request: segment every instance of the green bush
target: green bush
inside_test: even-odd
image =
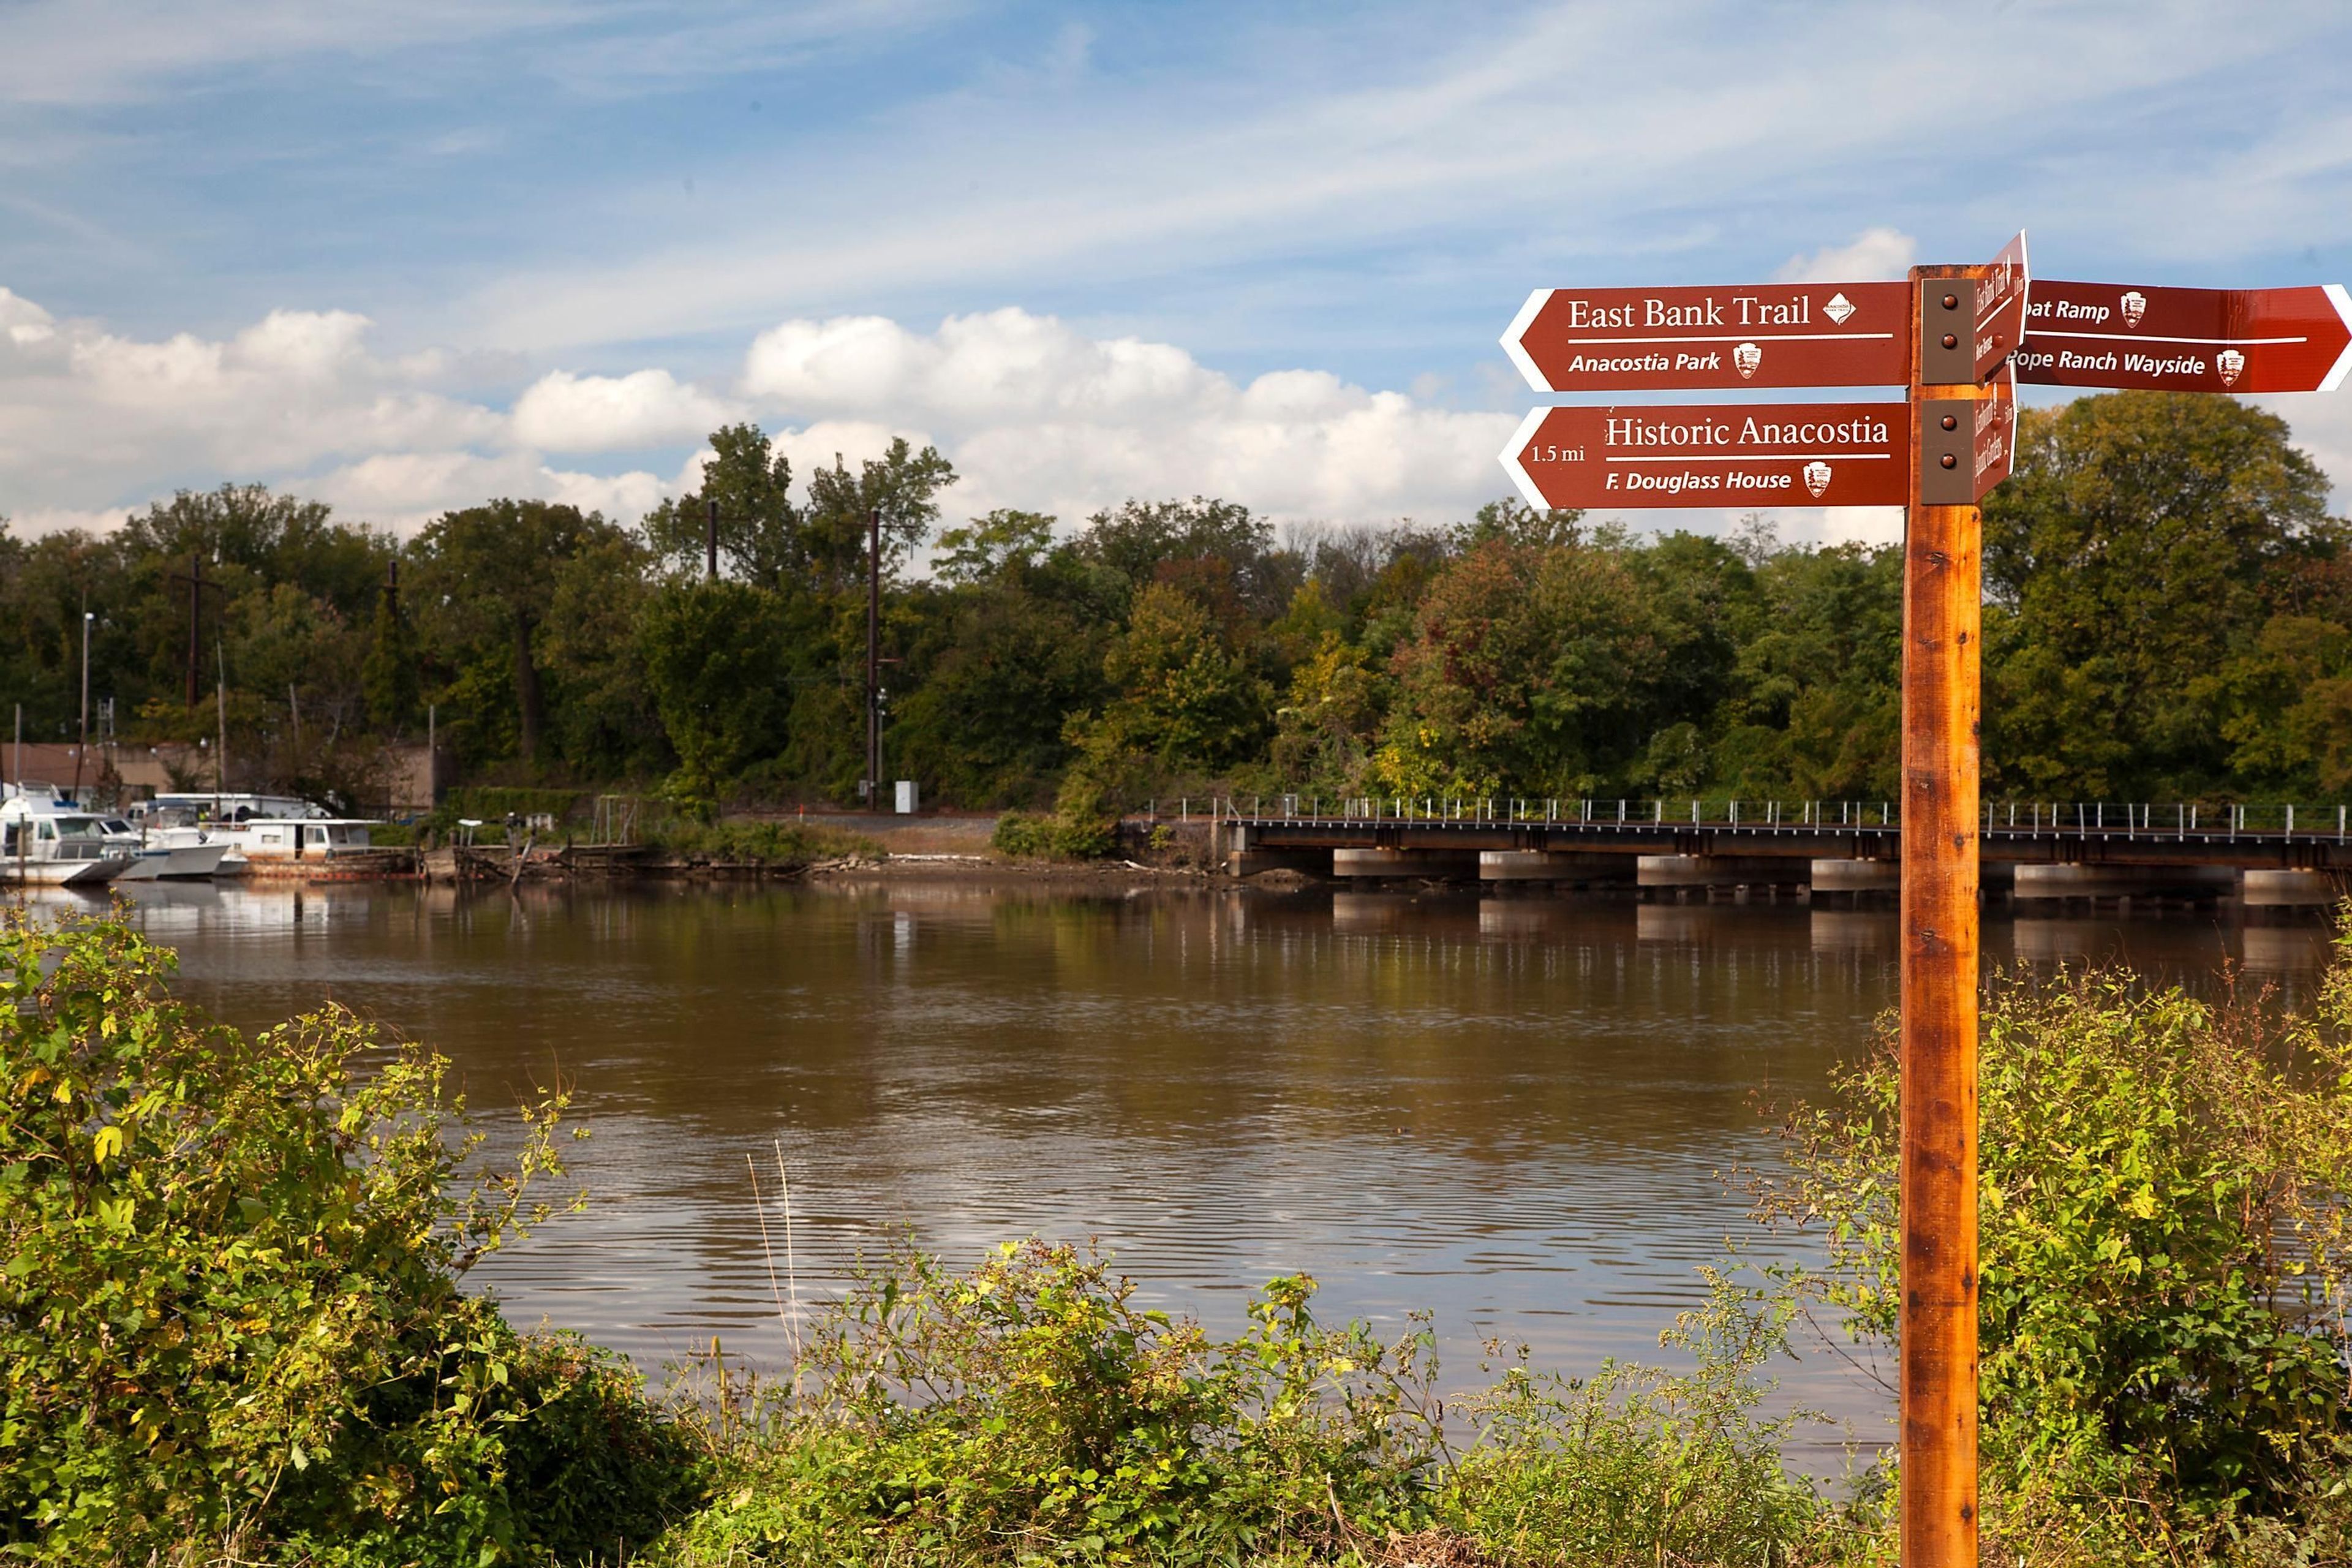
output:
[[[2282,1523],[2292,1534],[2342,1504],[2326,1500],[2345,1481],[2352,1418],[2346,1385],[2347,1192],[2352,1192],[2352,967],[2338,958],[2311,1015],[2284,1019],[2259,1007],[2218,1007],[2112,973],[2000,986],[1984,1015],[1980,1068],[1981,1373],[1987,1531],[2037,1552],[2081,1550],[2083,1561],[2176,1561],[2191,1546]],[[1897,1066],[1890,1030],[1877,1053],[1846,1079],[1841,1103],[1798,1111],[1787,1125],[1796,1179],[1770,1198],[1768,1209],[1824,1225],[1832,1251],[1822,1288],[1857,1331],[1892,1348],[1897,1329],[1895,1178]]]
[[[1055,854],[1076,860],[1106,858],[1116,848],[1118,812],[1115,796],[1082,766],[1071,768],[1059,790],[1050,828],[1050,844]]]
[[[1798,1303],[1791,1294],[1745,1289],[1719,1271],[1707,1270],[1711,1296],[1706,1307],[1682,1315],[1664,1342],[1690,1354],[1694,1370],[1679,1374],[1608,1361],[1590,1381],[1531,1372],[1523,1352],[1497,1385],[1460,1404],[1479,1436],[1456,1468],[1441,1510],[1449,1525],[1518,1563],[1589,1564],[1788,1563],[1792,1550],[1819,1541],[1832,1516],[1810,1485],[1785,1473],[1780,1449],[1790,1432],[1811,1416],[1799,1410],[1766,1417],[1759,1408],[1772,1388],[1759,1373],[1783,1352]]]
[[[692,1476],[675,1438],[616,1362],[575,1342],[520,1337],[488,1298],[459,1289],[464,1270],[548,1212],[525,1197],[533,1181],[559,1174],[560,1095],[526,1104],[514,1163],[488,1169],[439,1057],[384,1041],[333,1006],[249,1038],[165,998],[169,956],[114,920],[76,920],[43,931],[18,908],[0,923],[0,1364],[7,1369],[0,1433],[0,1544],[39,1562],[71,1563],[276,1552],[326,1560],[478,1563],[601,1550],[654,1531]]]
[[[1001,854],[1016,858],[1060,858],[1073,859],[1102,858],[1116,848],[1117,816],[1106,805],[1103,793],[1075,773],[1064,781],[1055,812],[1047,816],[1009,811],[1000,816],[992,836],[992,847]]]
[[[992,835],[992,848],[1009,857],[1026,858],[1045,857],[1052,852],[1052,830],[1050,819],[1031,814],[1008,810],[999,817]]]
[[[1666,1336],[1695,1365],[1679,1374],[1610,1363],[1589,1383],[1532,1373],[1524,1352],[1498,1385],[1455,1405],[1475,1436],[1465,1448],[1449,1447],[1425,1325],[1383,1345],[1361,1323],[1330,1329],[1313,1320],[1311,1279],[1276,1279],[1251,1303],[1248,1328],[1229,1342],[1131,1303],[1131,1288],[1097,1258],[1034,1241],[998,1248],[967,1277],[910,1252],[866,1275],[823,1327],[789,1384],[745,1384],[717,1361],[692,1406],[713,1462],[714,1502],[660,1542],[655,1560],[670,1563],[1299,1563],[1743,1564],[1824,1560],[1843,1519],[1781,1468],[1780,1445],[1803,1415],[1761,1415],[1763,1364],[1783,1351],[1795,1302],[1711,1277],[1711,1300]]]
[[[1130,1284],[1072,1248],[1033,1242],[999,1247],[968,1278],[913,1253],[863,1277],[804,1356],[797,1394],[785,1390],[709,1428],[719,1461],[716,1502],[670,1538],[678,1560],[744,1562],[1225,1562],[1277,1543],[1326,1548],[1419,1524],[1428,1518],[1439,1453],[1425,1331],[1383,1346],[1361,1324],[1328,1329],[1311,1317],[1312,1279],[1275,1279],[1251,1305],[1249,1328],[1233,1342],[1212,1342],[1196,1325],[1135,1308]]]

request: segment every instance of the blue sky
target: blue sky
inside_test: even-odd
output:
[[[526,489],[633,512],[683,481],[709,421],[754,416],[806,462],[906,434],[940,442],[968,476],[953,510],[1032,504],[1075,518],[1128,494],[1223,493],[1287,519],[1455,515],[1508,490],[1493,455],[1528,402],[1495,341],[1531,286],[1758,280],[1820,256],[1862,278],[1922,260],[1979,260],[2024,226],[2042,275],[2249,287],[2352,278],[2352,9],[2338,4],[1747,4],[1387,6],[895,4],[140,4],[0,0],[0,510],[27,528],[97,522],[174,487],[255,478],[326,496],[349,515],[409,527],[441,507]],[[2277,402],[2338,480],[2352,477],[2352,398]],[[1884,531],[1887,520],[1790,516],[1791,533]]]

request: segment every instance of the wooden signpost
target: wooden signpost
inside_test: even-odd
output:
[[[2018,384],[2245,393],[2335,389],[2352,369],[2352,300],[2342,287],[2218,290],[2035,281],[2021,233],[1988,266],[1913,268],[1909,282],[1536,290],[1509,326],[1502,345],[1534,388],[1548,393],[1807,386],[1905,387],[1904,402],[1535,408],[1500,456],[1520,494],[1538,509],[1905,505],[1902,703],[1899,1466],[1902,1560],[1906,1568],[1974,1568],[1977,1563],[1979,798],[1981,688],[1981,498],[2011,471]]]

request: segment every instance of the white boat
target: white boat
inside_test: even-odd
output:
[[[152,836],[160,827],[173,835],[165,842],[174,849],[187,847],[187,830],[194,829],[194,841],[207,851],[216,847],[220,850],[206,875],[238,878],[251,870],[246,826],[256,821],[329,820],[331,813],[299,797],[220,792],[172,792],[133,805],[130,809],[131,824]],[[183,857],[182,864],[194,864],[194,857]]]
[[[405,849],[379,849],[372,844],[372,829],[384,825],[375,820],[337,816],[322,806],[294,797],[243,794],[173,793],[132,806],[130,818],[152,837],[159,826],[175,833],[195,828],[205,849],[219,848],[223,852],[211,874],[220,876],[315,876],[329,870],[354,875],[387,869],[387,861],[407,855]]]
[[[101,818],[101,826],[108,842],[132,858],[131,865],[121,874],[121,881],[209,879],[219,872],[231,847],[226,841],[214,843],[205,829],[192,823],[174,823],[148,813],[138,826],[121,817]]]
[[[229,841],[251,866],[275,868],[290,863],[314,865],[368,854],[372,848],[370,830],[380,824],[371,820],[321,816],[257,817],[214,830],[216,837]]]
[[[100,817],[50,794],[35,794],[27,787],[17,786],[0,804],[0,881],[30,885],[94,887],[111,881],[129,867],[131,858],[109,843]]]

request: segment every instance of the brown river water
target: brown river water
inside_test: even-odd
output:
[[[710,1337],[773,1365],[785,1345],[745,1158],[759,1158],[778,1276],[785,1273],[772,1146],[781,1142],[793,1180],[793,1273],[803,1303],[837,1294],[846,1268],[902,1228],[955,1261],[1024,1235],[1101,1243],[1150,1301],[1232,1331],[1251,1286],[1297,1270],[1320,1280],[1319,1310],[1398,1331],[1414,1308],[1433,1311],[1451,1386],[1475,1383],[1481,1339],[1529,1343],[1541,1364],[1579,1373],[1606,1353],[1660,1361],[1657,1333],[1703,1293],[1696,1269],[1739,1246],[1756,1261],[1809,1257],[1805,1239],[1757,1229],[1735,1173],[1775,1159],[1757,1097],[1817,1091],[1895,999],[1892,912],[1754,905],[1640,905],[1626,898],[1181,889],[1076,893],[1039,884],[892,880],[832,885],[457,892],[404,886],[143,888],[134,919],[181,953],[184,990],[232,1022],[259,1026],[331,998],[452,1056],[478,1108],[497,1111],[524,1085],[561,1073],[593,1137],[572,1151],[593,1203],[476,1271],[518,1322],[574,1328],[656,1370]],[[1984,931],[1988,964],[2109,961],[2209,991],[2234,966],[2294,1006],[2315,989],[2327,942],[2319,925],[2250,926],[2214,911],[2127,919],[2021,919],[1994,910]],[[1870,1373],[1819,1348],[1782,1370],[1787,1389],[1867,1444],[1884,1436],[1891,1400]]]

